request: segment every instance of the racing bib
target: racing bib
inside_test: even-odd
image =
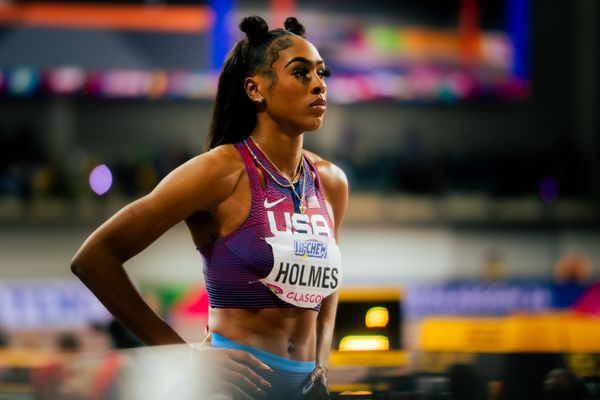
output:
[[[309,308],[314,308],[326,297],[333,293],[340,287],[342,277],[340,249],[334,239],[321,235],[276,233],[273,237],[265,238],[272,248],[274,263],[269,275],[259,280],[282,300],[298,307]]]

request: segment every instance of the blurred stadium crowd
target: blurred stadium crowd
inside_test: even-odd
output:
[[[211,109],[212,84],[202,77],[213,76],[215,64],[234,40],[235,20],[256,10],[278,17],[293,4],[334,72],[328,115],[321,133],[306,136],[306,147],[341,166],[350,180],[351,198],[344,238],[349,292],[342,291],[332,362],[332,393],[339,398],[453,399],[462,400],[600,399],[600,287],[598,279],[600,209],[599,26],[598,1],[523,0],[301,1],[108,0],[95,2],[94,12],[107,7],[114,15],[116,2],[165,10],[171,5],[197,7],[186,32],[163,26],[149,13],[139,18],[145,29],[132,28],[127,18],[114,18],[119,27],[105,25],[76,0],[39,2],[0,0],[0,240],[0,355],[0,399],[97,399],[162,398],[162,389],[141,385],[138,393],[127,392],[127,364],[151,364],[144,353],[118,351],[142,345],[127,334],[78,282],[75,289],[67,264],[90,219],[95,221],[109,215],[104,206],[114,200],[117,207],[150,191],[169,172],[201,151]],[[161,312],[179,329],[196,340],[206,322],[207,300],[174,267],[164,274],[166,257],[188,262],[178,246],[187,231],[160,248],[166,256],[141,262],[160,271]],[[343,338],[361,340],[370,335],[386,346],[372,351],[340,351]],[[51,16],[36,26],[36,10],[54,11],[52,4],[62,8],[58,26]],[[49,209],[51,229],[37,229],[34,209]],[[385,326],[368,327],[363,316],[373,309],[381,316],[385,307]],[[176,98],[169,98],[169,77],[179,77]],[[356,282],[378,284],[360,293],[351,291]],[[93,77],[93,94],[83,94],[84,77]],[[426,209],[451,198],[444,213]],[[200,277],[196,253],[192,254],[192,277]],[[207,30],[206,14],[221,22]],[[173,289],[163,277],[186,282]],[[86,17],[98,25],[91,29],[82,24]],[[457,219],[447,218],[455,205]],[[137,78],[153,76],[152,84]],[[4,278],[27,275],[23,281]]]
[[[447,152],[435,154],[428,149],[417,133],[408,134],[403,142],[397,148],[382,154],[365,154],[353,142],[352,136],[368,134],[354,131],[342,135],[342,142],[334,154],[329,155],[333,161],[342,166],[349,177],[354,192],[394,193],[441,196],[456,192],[478,194],[491,197],[514,196],[542,196],[543,201],[554,202],[560,189],[561,196],[578,197],[591,195],[584,179],[584,167],[574,148],[566,144],[557,153],[522,151],[497,151],[486,153]],[[65,158],[56,159],[39,139],[45,137],[25,122],[15,130],[0,134],[0,197],[27,202],[34,198],[55,198],[71,200],[91,194],[88,182],[89,174],[101,159],[92,151],[79,148],[71,149]],[[113,194],[134,198],[145,195],[169,172],[195,155],[192,150],[176,142],[171,145],[140,149],[133,146],[126,151],[118,151],[107,162],[114,178]],[[547,176],[552,179],[544,190],[542,180]]]

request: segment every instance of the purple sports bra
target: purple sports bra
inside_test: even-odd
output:
[[[299,201],[290,188],[281,186],[274,179],[287,183],[252,140],[248,140],[234,144],[245,164],[250,183],[252,198],[251,208],[247,219],[237,230],[206,245],[199,249],[204,261],[204,277],[211,307],[226,308],[268,308],[294,306],[319,310],[321,300],[338,289],[341,283],[341,255],[334,237],[333,224],[321,188],[321,184],[317,169],[306,155],[302,156],[303,172],[295,186],[299,196],[305,184],[304,213],[300,212]],[[262,168],[266,186],[261,185],[257,168]]]

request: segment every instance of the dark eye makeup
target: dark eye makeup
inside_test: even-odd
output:
[[[297,68],[293,70],[293,75],[297,77],[307,78],[310,71],[308,68]],[[317,73],[321,78],[330,77],[332,73],[330,69],[328,68],[322,68],[317,71]]]

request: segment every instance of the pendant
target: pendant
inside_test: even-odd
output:
[[[300,202],[299,207],[299,211],[300,209],[301,214],[305,214],[306,207],[304,206],[303,202]]]

